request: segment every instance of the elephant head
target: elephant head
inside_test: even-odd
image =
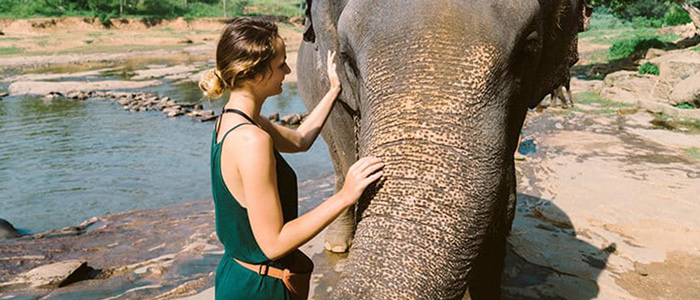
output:
[[[569,69],[577,60],[577,34],[586,27],[591,8],[582,0],[485,0],[469,1],[447,0],[390,0],[380,1],[338,0],[308,1],[307,22],[298,62],[300,91],[308,106],[314,106],[327,89],[324,63],[327,50],[339,51],[339,71],[344,89],[323,133],[333,159],[339,187],[347,169],[359,156],[374,155],[386,163],[382,182],[367,190],[354,215],[358,222],[347,265],[334,292],[337,299],[460,299],[468,288],[473,299],[498,299],[506,238],[514,216],[515,184],[513,156],[527,108],[536,106],[544,96],[569,78]],[[340,233],[340,249],[352,235]]]

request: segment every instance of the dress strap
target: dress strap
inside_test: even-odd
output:
[[[229,133],[243,125],[253,125],[249,123],[239,123],[227,131],[222,137],[221,141],[217,143],[222,143],[226,137]]]
[[[233,108],[225,108],[224,110],[223,108],[222,114],[225,113],[235,113],[242,116],[243,117],[248,121],[257,126],[259,125],[249,116],[245,113],[237,109]]]

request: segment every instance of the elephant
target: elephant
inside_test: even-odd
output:
[[[570,67],[578,60],[577,34],[585,29],[592,10],[585,0],[374,0],[307,0],[306,19],[297,64],[299,90],[307,107],[314,107],[328,87],[325,57],[329,49],[338,53],[337,66],[343,88],[322,132],[332,159],[336,176],[336,188],[342,187],[346,170],[360,157],[375,155],[385,163],[383,179],[366,190],[356,207],[337,219],[326,232],[326,248],[339,253],[349,248],[347,262],[333,293],[333,299],[460,299],[468,292],[472,299],[499,299],[507,236],[514,217],[516,191],[513,155],[527,109],[536,106],[544,96],[569,78]]]

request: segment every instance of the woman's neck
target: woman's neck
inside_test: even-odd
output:
[[[231,91],[229,100],[223,108],[234,108],[242,111],[247,114],[254,119],[260,114],[261,109],[264,99],[260,99],[251,91],[247,89],[243,88],[238,88]]]

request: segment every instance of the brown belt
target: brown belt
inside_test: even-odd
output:
[[[295,270],[301,273],[294,273],[288,268],[283,270],[264,264],[257,265],[244,262],[234,258],[234,261],[245,268],[262,276],[268,276],[282,280],[285,286],[289,292],[292,300],[306,300],[308,296],[310,285],[310,279],[313,268],[313,263],[309,257],[297,250],[291,253],[283,259]]]
[[[262,276],[268,276],[279,279],[285,279],[284,270],[273,267],[263,264],[257,265],[244,262],[234,258],[235,261],[240,265],[252,271],[257,273]]]

